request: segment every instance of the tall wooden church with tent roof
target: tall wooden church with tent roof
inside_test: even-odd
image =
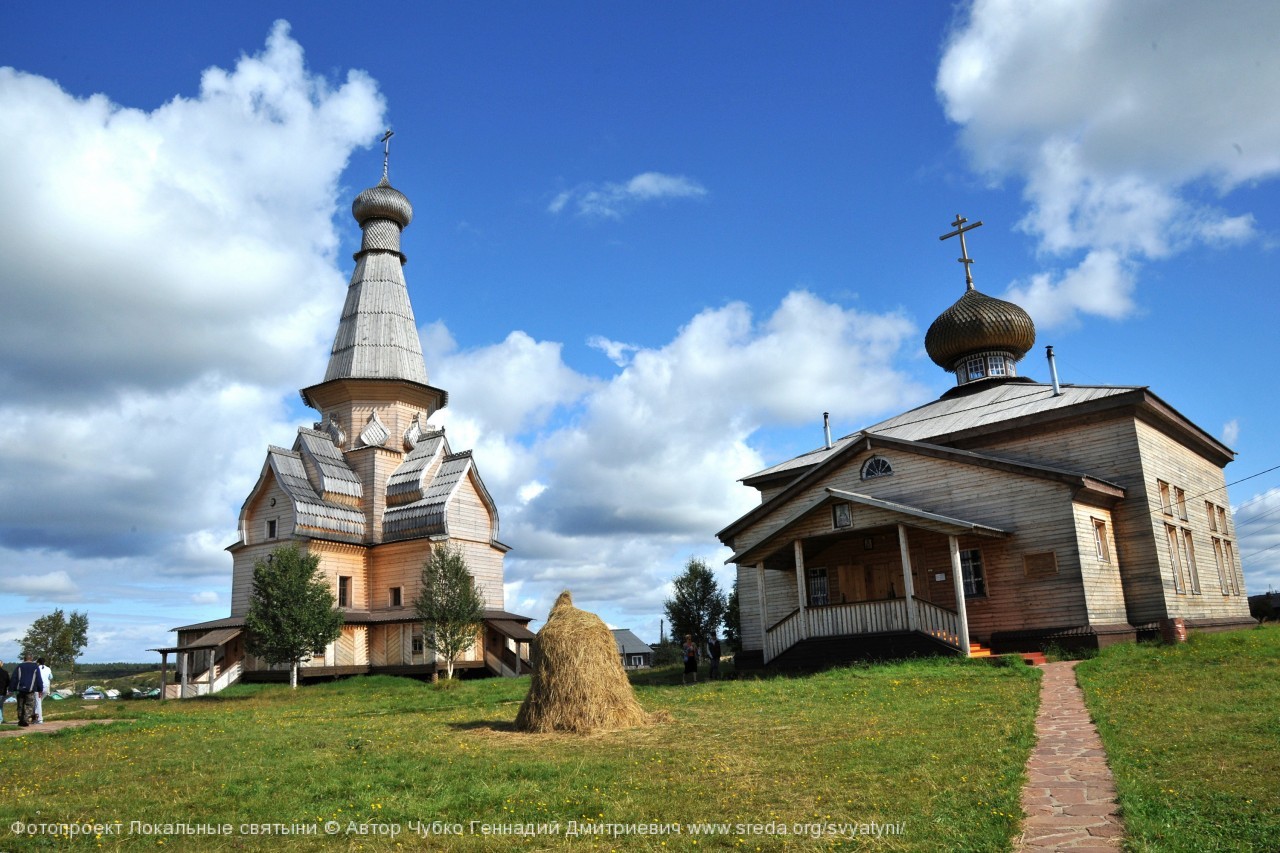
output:
[[[959,236],[968,289],[930,326],[924,342],[931,360],[956,377],[957,385],[933,401],[744,478],[743,483],[760,491],[760,504],[718,533],[736,565],[744,665],[810,666],[858,657],[952,651],[961,654],[1035,650],[1053,642],[1065,647],[1098,647],[1170,628],[1178,618],[1190,629],[1228,629],[1251,624],[1223,470],[1235,454],[1144,386],[1059,385],[1049,348],[1051,384],[1042,384],[1018,375],[1016,365],[1035,343],[1034,324],[1023,308],[974,289],[964,232],[979,226],[958,216],[948,237]]]
[[[177,628],[178,645],[160,650],[165,671],[169,652],[177,656],[179,680],[165,695],[194,695],[215,691],[237,680],[273,680],[287,675],[246,654],[242,629],[250,601],[254,565],[286,542],[320,558],[320,568],[346,618],[341,636],[299,670],[302,677],[365,673],[426,674],[436,670],[434,654],[425,647],[413,605],[420,588],[420,571],[432,548],[449,545],[462,552],[486,601],[484,627],[474,647],[455,665],[510,676],[527,667],[530,619],[504,611],[503,560],[508,547],[499,540],[499,513],[469,451],[454,452],[442,429],[428,423],[433,414],[447,404],[448,393],[429,384],[404,276],[400,237],[413,216],[409,200],[388,182],[385,157],[382,181],[357,195],[351,212],[364,233],[324,380],[301,391],[302,399],[322,416],[313,428],[300,428],[291,448],[269,447],[260,476],[240,511],[239,540],[228,548],[234,558],[230,617]]]

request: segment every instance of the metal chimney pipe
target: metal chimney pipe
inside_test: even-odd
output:
[[[1053,346],[1049,344],[1046,348],[1053,391],[1053,396],[1060,396],[1061,394]]]
[[[824,427],[825,445],[826,449],[832,449],[832,444],[831,433],[829,419],[829,412],[823,412]]]

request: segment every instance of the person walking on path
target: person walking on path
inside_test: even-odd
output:
[[[7,698],[9,690],[10,677],[8,671],[4,669],[4,662],[0,659],[0,724],[3,724],[3,711],[4,703]]]
[[[684,683],[688,685],[692,674],[692,680],[696,685],[697,677],[697,647],[689,634],[685,634],[682,646],[684,658]]]
[[[718,680],[720,676],[721,646],[717,636],[713,634],[707,644],[707,649],[710,665],[709,680]]]
[[[17,665],[12,674],[11,687],[16,691],[17,697],[18,723],[19,727],[29,727],[34,716],[34,695],[44,690],[39,665],[34,662],[31,653],[24,653],[24,662]]]
[[[43,656],[35,661],[39,667],[43,684],[43,690],[35,695],[35,711],[36,721],[39,725],[44,723],[42,707],[43,707],[43,699],[47,697],[51,691],[52,677],[51,669],[46,665]]]

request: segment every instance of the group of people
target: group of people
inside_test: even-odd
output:
[[[690,683],[690,676],[692,676],[692,683],[697,683],[699,649],[690,635],[686,633],[682,646],[684,662],[684,684]],[[706,652],[710,665],[709,678],[714,681],[720,677],[721,646],[717,636],[713,634],[706,642]]]
[[[43,700],[51,691],[52,673],[42,657],[33,661],[32,655],[24,653],[24,661],[15,666],[11,675],[4,667],[4,663],[0,660],[0,724],[4,723],[3,716],[4,701],[11,692],[15,694],[18,714],[17,725],[23,727],[33,724],[43,724]]]

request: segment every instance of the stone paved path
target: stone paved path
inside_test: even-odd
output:
[[[1098,733],[1087,712],[1074,672],[1076,661],[1043,664],[1041,703],[1036,720],[1037,744],[1027,764],[1028,781],[1022,792],[1022,805],[1026,816],[1019,851],[1064,850],[1079,851],[1120,849],[1124,829],[1117,812],[1114,783]]]

